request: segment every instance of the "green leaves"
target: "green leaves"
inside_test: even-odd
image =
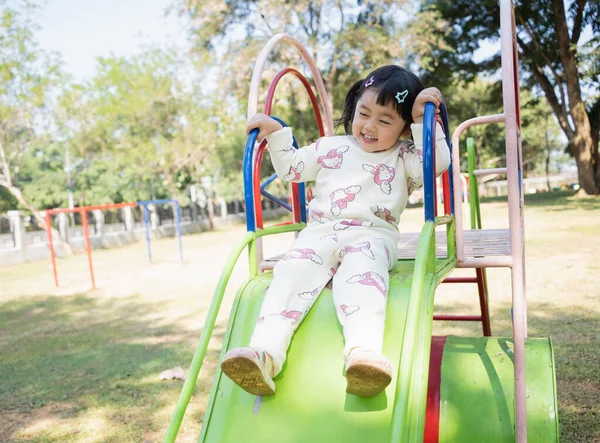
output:
[[[600,130],[600,78],[599,57],[600,39],[593,36],[600,28],[600,3],[571,0],[567,2],[552,0],[515,1],[514,14],[521,84],[536,96],[545,96],[564,134],[567,138],[578,166],[580,184],[587,193],[596,194],[600,193],[600,164],[598,160],[598,134]],[[499,3],[495,0],[485,0],[477,2],[466,0],[424,0],[422,8],[422,15],[435,10],[448,25],[445,37],[446,47],[434,47],[430,57],[436,61],[428,76],[432,79],[445,79],[448,84],[460,80],[471,81],[481,74],[497,75],[500,64],[499,52],[480,60],[474,58],[482,42],[497,42],[499,37]]]

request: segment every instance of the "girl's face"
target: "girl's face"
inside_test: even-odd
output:
[[[377,99],[377,92],[366,90],[357,103],[352,124],[352,134],[363,151],[368,152],[375,152],[384,151],[391,148],[398,140],[407,127],[406,122],[397,113],[394,107],[390,104],[387,106],[382,106],[376,103]]]

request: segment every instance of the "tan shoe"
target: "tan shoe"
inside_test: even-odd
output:
[[[392,377],[392,366],[389,360],[381,354],[371,351],[362,351],[358,349],[351,353],[346,365],[347,393],[363,397],[373,397],[384,391],[386,387],[390,384]]]
[[[222,372],[235,383],[250,394],[264,396],[271,396],[275,394],[275,384],[272,379],[273,369],[273,365],[271,357],[265,352],[260,352],[248,347],[230,349],[226,354],[221,364]]]

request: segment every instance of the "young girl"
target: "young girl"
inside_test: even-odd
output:
[[[425,88],[419,78],[399,66],[390,65],[377,69],[353,85],[347,95],[342,118],[336,123],[343,124],[347,135],[320,138],[316,143],[298,150],[293,149],[291,128],[283,128],[278,122],[261,113],[249,119],[247,131],[259,128],[258,141],[267,136],[272,162],[279,177],[292,182],[315,181],[316,194],[309,204],[309,223],[274,269],[274,277],[265,297],[249,347],[231,349],[226,354],[221,365],[223,372],[244,390],[254,395],[273,395],[275,391],[274,377],[281,371],[293,333],[329,280],[333,279],[333,298],[344,335],[347,388],[349,394],[371,397],[383,391],[392,379],[392,364],[382,353],[389,274],[397,259],[398,223],[411,192],[423,183],[422,125],[425,102],[432,102],[438,107],[443,98],[436,88]],[[436,127],[436,173],[441,173],[449,166],[450,156],[442,128]],[[413,140],[400,138],[411,136]]]

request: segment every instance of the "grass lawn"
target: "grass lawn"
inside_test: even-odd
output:
[[[148,264],[143,242],[118,249],[93,252],[97,289],[91,291],[87,263],[84,254],[58,260],[60,288],[55,288],[48,261],[0,268],[0,417],[0,441],[57,442],[161,442],[183,382],[158,380],[161,371],[181,365],[187,371],[222,264],[233,246],[240,241],[245,228],[238,226],[227,230],[183,237],[185,263],[181,266],[175,239],[153,241],[153,265]],[[565,192],[528,196],[526,203],[526,246],[529,335],[552,337],[555,351],[562,442],[600,442],[600,198],[571,200]],[[236,267],[205,363],[177,441],[193,441],[197,439],[234,291],[246,277],[247,264],[244,258]],[[493,335],[510,336],[510,275],[507,269],[488,269]],[[477,313],[475,286],[443,285],[436,296],[436,311],[448,313]],[[507,227],[507,208],[502,202],[482,203],[483,222],[486,229]],[[480,335],[480,326],[468,323],[435,323],[434,334]],[[405,231],[418,231],[422,218],[422,208],[407,209],[400,227]],[[266,255],[282,252],[293,238],[289,234],[265,239]],[[460,270],[464,276],[474,273],[470,270]]]

